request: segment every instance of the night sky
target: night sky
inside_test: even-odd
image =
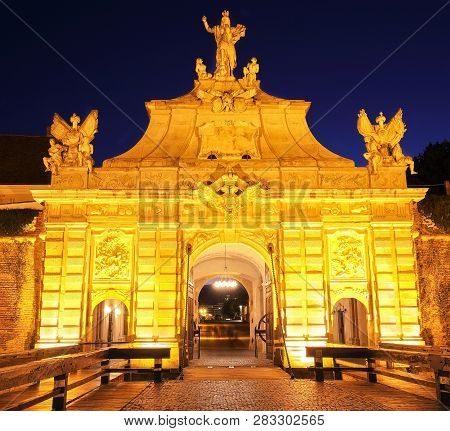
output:
[[[198,301],[200,305],[212,305],[225,302],[225,296],[229,295],[234,298],[238,298],[240,304],[248,304],[248,294],[245,288],[241,284],[236,288],[216,288],[211,285],[205,285],[201,290],[199,294]]]
[[[99,109],[99,131],[94,142],[97,165],[104,159],[118,154],[135,145],[149,122],[143,102],[153,99],[170,99],[186,93],[193,87],[195,57],[202,57],[210,70],[214,68],[215,42],[205,30],[200,17],[207,15],[210,26],[218,23],[223,9],[230,9],[232,24],[243,23],[247,28],[247,35],[237,43],[238,67],[235,74],[240,78],[243,66],[255,55],[260,63],[261,88],[270,94],[289,99],[303,99],[313,102],[307,119],[315,136],[328,148],[363,165],[364,142],[356,130],[357,111],[364,106],[372,121],[381,109],[388,119],[402,106],[408,130],[403,141],[404,152],[415,156],[428,143],[450,138],[450,4],[446,7],[389,58],[356,89],[350,91],[444,5],[445,1],[408,2],[404,1],[255,1],[201,1],[185,2],[163,1],[50,1],[0,0],[1,85],[0,112],[0,133],[23,134],[44,134],[55,111],[67,118],[75,111],[83,118],[92,109]],[[57,51],[73,64],[73,69],[30,29],[5,7],[5,3]]]

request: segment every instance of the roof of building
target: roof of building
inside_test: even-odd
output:
[[[14,184],[28,185],[39,184],[39,185],[50,184],[51,178],[50,173],[46,172],[42,160],[43,157],[48,156],[49,140],[48,136],[1,135],[0,135],[0,183],[5,185]]]
[[[160,163],[166,166],[177,165],[180,160],[191,161],[210,158],[231,159],[251,158],[260,160],[285,162],[307,167],[354,167],[354,162],[331,152],[317,141],[307,125],[305,118],[311,103],[303,100],[286,100],[268,94],[261,89],[258,81],[251,86],[246,85],[245,80],[232,79],[223,81],[212,78],[195,81],[194,89],[185,95],[171,100],[157,100],[145,103],[151,121],[145,134],[137,144],[125,153],[104,161],[103,167],[131,167],[156,166]]]

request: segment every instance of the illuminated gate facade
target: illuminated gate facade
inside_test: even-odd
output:
[[[61,146],[72,150],[64,152],[61,162],[54,161],[51,190],[33,190],[33,197],[46,206],[45,271],[41,303],[39,345],[93,341],[93,311],[103,300],[120,300],[128,311],[127,340],[163,343],[172,347],[172,357],[163,366],[177,367],[179,358],[178,347],[182,337],[188,272],[186,246],[190,244],[193,260],[211,245],[225,243],[244,244],[259,253],[272,271],[268,245],[273,244],[274,275],[271,289],[278,289],[288,348],[293,366],[301,366],[305,346],[333,341],[333,309],[341,298],[355,298],[367,309],[368,343],[383,342],[421,343],[413,240],[411,203],[423,198],[425,190],[407,188],[405,174],[410,159],[396,149],[399,118],[385,126],[382,119],[372,126],[363,110],[357,123],[360,133],[372,127],[372,137],[365,137],[368,167],[355,167],[354,162],[330,152],[314,138],[305,120],[311,102],[276,98],[262,91],[252,60],[239,80],[221,69],[212,76],[197,62],[198,77],[191,92],[177,99],[146,102],[146,107],[151,121],[142,139],[126,153],[105,161],[100,168],[84,162],[81,144],[73,149],[56,118],[51,131]],[[68,127],[86,143],[86,131],[77,119]],[[380,141],[379,136],[390,136],[391,142]],[[77,150],[82,155],[78,164],[74,155]],[[389,133],[382,135],[380,131],[384,126]]]

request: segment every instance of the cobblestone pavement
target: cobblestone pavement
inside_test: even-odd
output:
[[[353,379],[344,377],[344,381],[333,381],[335,385],[347,393],[350,392],[363,395],[367,398],[371,399],[384,405],[388,405],[391,410],[411,411],[427,411],[448,410],[435,399],[426,398],[417,394],[410,393],[382,384],[375,384],[365,381],[356,381]]]
[[[253,351],[240,349],[228,350],[216,350],[202,350],[200,359],[192,360],[185,372],[185,380],[165,381],[160,384],[150,384],[138,395],[124,406],[121,410],[161,411],[180,410],[196,411],[209,410],[301,411],[340,410],[444,410],[438,402],[382,385],[356,381],[352,379],[345,381],[328,381],[321,383],[306,379],[290,380],[287,375],[263,357],[255,358]],[[270,373],[272,369],[280,374]],[[270,380],[268,374],[274,374]]]
[[[194,359],[189,362],[189,367],[202,367],[211,366],[215,367],[232,366],[236,367],[249,366],[254,366],[261,367],[272,366],[273,362],[263,357],[255,358],[253,350],[243,349],[237,349],[233,350],[202,350],[200,359]]]
[[[200,411],[221,410],[265,410],[269,411],[286,410],[290,411],[313,410],[391,410],[386,406],[373,400],[339,387],[331,382],[319,383],[309,380],[217,380],[213,381],[203,380],[185,380],[183,381],[166,381],[160,384],[150,384],[134,399],[124,406],[121,410],[134,410],[149,411],[160,410],[164,411],[177,410]]]

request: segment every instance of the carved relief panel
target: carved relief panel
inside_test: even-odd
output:
[[[131,244],[131,236],[124,233],[118,230],[109,230],[98,237],[95,246],[95,254],[93,267],[94,279],[98,281],[107,280],[128,281],[131,277],[131,259],[132,255]]]
[[[365,248],[365,239],[364,235],[351,230],[339,231],[332,234],[328,235],[328,263],[330,279],[330,293],[332,304],[343,298],[355,298],[359,300],[367,306],[369,298],[367,276],[367,266]]]
[[[204,124],[198,128],[198,133],[200,144],[200,150],[197,158],[206,158],[212,154],[219,158],[232,159],[241,159],[242,155],[247,155],[252,158],[260,158],[260,154],[257,145],[259,129],[252,124],[244,121],[238,121],[229,120],[225,121],[215,121]]]
[[[366,279],[366,270],[364,236],[352,231],[340,231],[329,236],[329,259],[330,277],[332,280],[353,279]]]
[[[369,180],[367,172],[362,170],[357,169],[353,169],[353,170],[337,172],[332,171],[320,171],[320,182],[322,188],[369,188]]]

